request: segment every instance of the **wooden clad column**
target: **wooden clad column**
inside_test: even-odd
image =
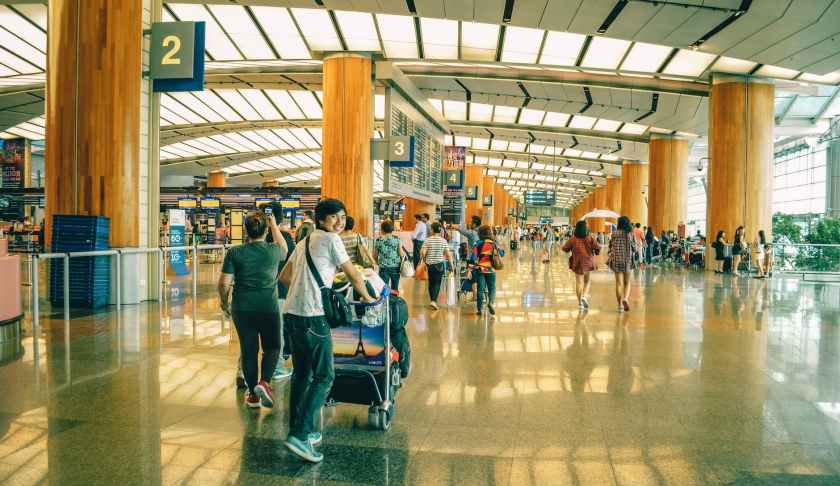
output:
[[[54,0],[49,2],[48,65],[47,69],[45,190],[46,202],[47,240],[51,237],[52,215],[59,214],[99,215],[110,217],[110,242],[113,247],[135,246],[139,244],[140,225],[138,219],[140,212],[139,174],[140,160],[142,0]]]
[[[620,178],[614,177],[607,178],[606,193],[606,209],[615,212],[620,215],[624,215],[621,211],[621,192],[622,182]],[[607,220],[617,225],[617,219],[613,218]]]
[[[772,195],[773,173],[774,86],[770,81],[742,76],[720,75],[713,78],[711,96],[709,104],[709,152],[707,226],[707,235],[712,239],[720,229],[726,231],[727,239],[731,242],[737,227],[744,225],[746,241],[754,242],[758,230],[764,230],[767,238],[771,240],[772,224]],[[707,257],[706,262],[714,260]]]
[[[495,177],[489,176],[482,176],[482,197],[489,195],[494,195],[493,206],[488,207],[484,206],[482,208],[482,224],[490,225],[494,225],[495,193]]]
[[[641,163],[625,160],[622,165],[621,174],[621,196],[620,213],[629,217],[632,224],[639,223],[643,226],[647,226],[647,208],[646,197],[643,190],[649,186],[648,181],[648,164]]]
[[[373,131],[373,105],[372,62],[370,57],[351,53],[329,55],[323,62],[323,123],[322,178],[321,197],[341,199],[347,208],[347,214],[354,218],[356,231],[364,235],[372,235],[373,207],[373,167],[370,155],[370,141]]]
[[[414,230],[416,221],[414,217],[415,214],[423,214],[425,213],[430,215],[430,221],[435,221],[436,208],[435,204],[413,198],[407,197],[402,200],[405,206],[405,209],[403,215],[402,229],[408,231]]]
[[[648,203],[648,225],[652,227],[655,234],[659,236],[662,231],[677,230],[680,223],[684,223],[687,214],[688,176],[688,141],[679,137],[656,135],[651,136],[649,147],[649,157],[650,161],[649,174]]]
[[[592,195],[590,211],[594,209],[599,209],[601,210],[606,209],[607,203],[606,187],[598,185]],[[606,232],[606,229],[605,225],[606,219],[602,218],[592,218],[588,220],[590,229],[596,233]]]
[[[498,184],[494,184],[494,207],[493,226],[504,226],[507,216],[507,201],[506,196],[507,194],[502,185],[497,183]]]
[[[467,200],[465,210],[465,218],[468,223],[472,216],[477,216],[482,217],[483,210],[482,206],[483,184],[483,176],[484,168],[476,165],[467,165],[465,168],[465,188],[473,187],[477,187],[477,200]]]
[[[223,171],[213,171],[208,173],[207,180],[207,188],[224,188],[226,185],[226,173]]]

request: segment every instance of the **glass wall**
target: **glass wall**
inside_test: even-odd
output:
[[[687,234],[693,236],[697,231],[706,236],[707,198],[705,182],[705,176],[700,177],[693,177],[689,179],[687,209]]]
[[[815,136],[790,140],[781,145],[775,147],[773,198],[773,212],[792,215],[813,214],[821,214],[825,212],[826,187],[826,162],[827,144],[821,143]]]

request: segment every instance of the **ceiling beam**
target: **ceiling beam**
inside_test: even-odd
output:
[[[173,125],[161,127],[160,134],[160,146],[164,146],[193,139],[221,134],[264,129],[297,128],[321,128],[323,121],[319,119],[278,119],[276,120],[246,121],[238,121],[215,123],[209,123],[182,125]]]
[[[555,69],[549,66],[540,66],[541,70],[527,69],[499,62],[497,67],[489,67],[492,63],[482,62],[467,66],[470,62],[458,61],[462,66],[451,66],[432,64],[419,65],[415,62],[396,63],[408,77],[424,76],[465,79],[539,83],[608,88],[708,97],[710,92],[709,84],[700,82],[619,75],[611,70],[603,73],[583,72]]]
[[[201,156],[176,158],[161,161],[161,168],[162,170],[183,165],[196,164],[210,170],[216,170],[234,165],[277,156],[297,154],[308,152],[319,151],[319,149],[296,149],[292,150],[275,150],[243,152]]]
[[[522,132],[525,139],[529,138],[529,132],[539,136],[539,134],[552,135],[561,135],[574,136],[605,140],[644,143],[649,143],[649,136],[643,136],[596,130],[579,129],[567,127],[550,127],[509,123],[489,122],[457,121],[450,124],[452,130],[463,129],[501,129]]]

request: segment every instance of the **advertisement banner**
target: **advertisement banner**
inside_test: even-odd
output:
[[[169,219],[169,246],[177,247],[185,245],[185,234],[186,214],[184,210],[178,209],[171,209],[168,211]],[[178,250],[169,252],[169,263],[174,273],[179,276],[185,276],[190,274],[185,262],[185,251]]]
[[[450,189],[463,189],[464,181],[464,172],[466,148],[455,146],[446,146],[444,149],[443,171],[445,186]]]
[[[374,366],[385,366],[385,342],[384,324],[371,327],[354,322],[352,326],[335,328],[331,330],[333,344],[334,360],[335,364],[348,364]]]

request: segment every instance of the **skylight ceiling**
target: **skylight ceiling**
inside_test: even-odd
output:
[[[502,36],[499,22],[468,21],[422,14],[429,9],[420,9],[418,23],[409,15],[394,15],[394,9],[384,12],[349,11],[308,8],[256,7],[166,3],[164,20],[205,20],[208,24],[207,56],[212,60],[223,61],[314,58],[316,52],[347,50],[381,52],[389,59],[413,59],[530,64],[567,67],[583,71],[645,73],[654,76],[702,79],[708,76],[712,63],[716,69],[741,71],[751,62],[754,68],[758,63],[719,55],[701,50],[680,49],[682,42],[640,42],[611,35],[603,36],[561,31],[533,26],[507,25]],[[761,75],[790,79],[802,75],[800,71],[770,65]],[[840,72],[824,77],[823,72],[815,71],[810,74],[811,82],[840,83]]]

